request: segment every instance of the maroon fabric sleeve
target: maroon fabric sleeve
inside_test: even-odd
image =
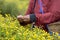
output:
[[[39,22],[37,23],[43,24],[47,24],[55,22],[60,20],[60,0],[52,0],[51,3],[50,7],[48,8],[48,12],[44,13],[45,14],[35,13],[37,22],[35,23]]]
[[[35,0],[30,0],[28,8],[25,14],[26,15],[33,13],[34,1]]]
[[[49,13],[41,14],[37,13],[39,14],[35,14],[36,16],[36,17],[37,22],[35,23],[39,22],[37,23],[43,24],[47,24],[55,22],[60,20],[60,12],[53,12],[55,13],[50,12]]]

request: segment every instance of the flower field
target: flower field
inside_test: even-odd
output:
[[[50,34],[41,29],[36,28],[32,29],[34,30],[30,29],[30,25],[24,26],[22,26],[20,25],[16,18],[14,18],[13,18],[8,15],[5,16],[7,17],[3,17],[1,14],[0,17],[0,40],[60,40],[60,36],[58,36],[58,33],[53,33],[53,35],[51,37]],[[16,19],[15,21],[14,19],[15,19]]]

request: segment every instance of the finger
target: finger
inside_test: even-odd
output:
[[[29,15],[25,15],[27,16],[24,16],[24,21],[30,21],[30,19]]]
[[[16,17],[19,19],[23,19],[23,17],[24,16],[20,15]]]
[[[20,15],[18,16],[17,17],[18,21],[22,22],[23,21],[23,17],[24,16]]]
[[[20,15],[16,17],[18,18],[18,19],[23,17],[24,16]]]

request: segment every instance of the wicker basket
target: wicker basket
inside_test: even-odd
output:
[[[51,31],[60,33],[60,22],[55,22],[57,23],[53,23],[49,24],[49,28]]]

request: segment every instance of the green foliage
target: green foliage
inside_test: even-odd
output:
[[[0,0],[0,13],[3,15],[7,14],[11,14],[11,16],[16,16],[20,14],[22,14],[22,16],[25,12],[27,8],[28,2],[28,1],[15,0]]]
[[[25,12],[27,8],[27,5],[28,5],[28,0],[0,0],[0,12],[2,15],[0,15],[0,40],[60,40],[60,36],[58,36],[58,33],[55,33],[55,34],[53,33],[53,35],[51,37],[50,34],[41,29],[35,28],[33,30],[31,30],[31,26],[30,25],[26,25],[26,26],[21,26],[15,17],[14,18],[12,17],[11,16],[17,16],[18,14],[22,14],[23,15]],[[4,15],[5,16],[5,14],[8,14],[8,15],[6,15],[6,17],[4,17],[2,15]],[[10,16],[10,15],[12,15]],[[10,15],[9,14],[10,14]]]
[[[53,34],[55,33],[52,34],[54,35],[50,36],[50,34],[41,29],[35,28],[32,30],[30,29],[30,25],[25,26],[21,26],[19,23],[16,18],[14,18],[10,17],[10,15],[6,15],[5,19],[1,14],[0,17],[0,40],[60,40],[60,36],[58,36],[58,33]],[[13,20],[15,19],[17,20]]]

